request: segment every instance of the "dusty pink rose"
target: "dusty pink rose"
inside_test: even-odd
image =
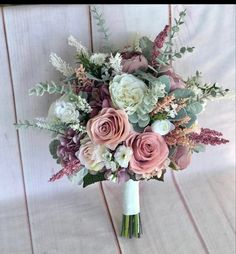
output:
[[[104,145],[112,150],[114,150],[118,144],[124,141],[125,141],[129,134],[130,130],[130,125],[129,123],[127,114],[122,110],[118,110],[111,108],[103,108],[98,115],[88,121],[86,128],[89,136],[92,141],[96,144],[104,144]]]
[[[146,70],[148,67],[148,62],[146,58],[142,55],[140,53],[134,52],[125,52],[121,54],[123,59],[121,65],[122,63],[122,71],[126,73],[130,73],[130,74],[140,69],[141,70]]]
[[[147,131],[143,133],[134,133],[136,132],[131,133],[126,141],[126,145],[133,149],[133,154],[130,161],[130,169],[138,174],[150,173],[154,170],[163,170],[163,165],[169,154],[169,150],[167,145],[164,139],[160,134],[152,132]]]
[[[188,168],[186,167],[190,164],[191,160],[191,152],[188,147],[184,146],[179,146],[178,145],[177,150],[174,155],[172,159],[175,164],[176,164],[179,169],[183,169]]]
[[[172,91],[176,89],[181,89],[186,87],[186,85],[182,79],[179,75],[175,73],[173,69],[169,67],[169,68],[162,69],[162,75],[168,75],[170,78],[170,91]]]

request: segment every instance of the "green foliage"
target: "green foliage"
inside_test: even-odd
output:
[[[165,75],[163,75],[158,78],[157,79],[160,83],[165,84],[165,89],[166,93],[169,93],[170,89],[170,80],[169,76]]]
[[[84,167],[85,168],[82,168],[77,172],[69,176],[68,177],[68,178],[72,183],[80,185],[84,182],[83,181],[84,177],[88,174],[88,169]]]
[[[96,6],[92,6],[91,9],[91,11],[95,20],[96,20],[96,24],[98,27],[98,31],[102,33],[103,35],[103,39],[104,43],[103,50],[108,52],[112,52],[112,49],[110,43],[110,34],[109,29],[105,24],[105,18],[104,20],[103,16],[101,12],[100,14]]]
[[[105,180],[106,180],[104,176],[104,173],[100,172],[96,173],[98,174],[93,175],[89,173],[86,175],[85,176],[83,179],[83,187],[85,187],[91,184]]]
[[[33,95],[40,96],[44,95],[44,93],[54,94],[58,93],[56,94],[70,93],[71,91],[71,87],[67,87],[63,85],[58,85],[51,81],[51,83],[45,83],[39,82],[41,83],[35,84],[37,85],[29,90],[29,95]]]
[[[206,145],[201,144],[197,144],[197,146],[196,144],[192,150],[197,153],[201,152],[205,152],[206,147],[204,146]]]
[[[63,125],[58,123],[52,124],[54,123],[49,123],[45,121],[40,121],[32,122],[32,123],[27,120],[23,121],[19,121],[18,123],[14,124],[17,129],[24,128],[28,128],[30,127],[43,130],[42,129],[53,132],[57,134],[62,134],[63,136],[65,128],[67,127]]]
[[[52,154],[53,159],[58,159],[57,150],[58,146],[60,145],[60,141],[56,139],[54,141],[53,139],[49,145],[49,149],[51,156]]]
[[[172,51],[172,48],[174,45],[172,41],[180,30],[180,26],[184,24],[184,19],[186,15],[186,8],[185,10],[180,12],[179,15],[178,19],[174,18],[174,23],[169,33],[169,39],[166,43],[165,41],[165,48],[163,52],[158,56],[156,60],[161,64],[164,65],[170,65],[170,61],[174,60],[177,58],[181,58],[185,53],[190,52],[188,53],[193,52],[194,47],[181,47],[179,51],[178,50]]]
[[[142,51],[142,54],[147,58],[149,62],[152,60],[152,55],[153,43],[148,37],[144,36],[142,37],[141,37],[139,41],[139,45]]]
[[[201,73],[197,71],[195,75],[196,76],[193,76],[186,81],[187,87],[189,88],[197,91],[197,94],[195,99],[201,103],[204,103],[205,100],[210,100],[215,98],[224,97],[229,91],[229,89],[224,89],[223,87],[219,86],[215,83],[214,84],[208,83],[202,84],[201,75]]]
[[[174,95],[176,99],[179,99],[193,97],[195,95],[193,91],[189,89],[185,88],[183,89],[175,89],[172,93],[171,91],[170,95]]]
[[[101,72],[102,66],[99,66],[91,62],[87,56],[88,55],[82,54],[78,54],[77,56],[78,62],[82,64],[85,69],[85,70],[87,73],[87,75],[91,75],[92,76],[96,78],[94,79],[101,79]]]
[[[199,114],[203,109],[203,108],[202,104],[196,101],[194,102],[193,102],[187,105],[185,108],[187,112],[187,113],[194,114]]]

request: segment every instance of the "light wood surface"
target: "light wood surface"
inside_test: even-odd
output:
[[[114,237],[97,184],[85,189],[70,184],[66,179],[53,183],[47,183],[52,173],[60,169],[51,157],[48,151],[48,146],[50,139],[50,134],[33,130],[20,130],[20,141],[29,210],[29,217],[33,242],[34,253],[64,254],[69,253],[93,253],[97,247],[101,253],[115,253]],[[33,97],[28,96],[28,89],[41,80],[56,80],[61,77],[48,62],[50,51],[55,52],[67,61],[73,61],[75,49],[67,45],[67,37],[72,34],[83,42],[85,46],[90,46],[90,36],[88,12],[88,7],[71,5],[63,6],[40,6],[9,7],[5,9],[5,18],[12,73],[17,115],[17,119],[32,119],[39,116],[45,117],[51,102],[55,99],[51,96]]]
[[[19,142],[13,124],[17,120],[31,119],[41,116],[46,116],[50,104],[56,96],[28,97],[28,89],[40,81],[58,80],[62,76],[47,62],[51,51],[56,53],[68,62],[73,62],[74,48],[67,45],[67,37],[72,34],[86,46],[97,51],[102,47],[102,39],[93,20],[89,15],[89,5],[33,5],[8,7],[3,8],[4,17],[0,17],[0,145],[0,254],[50,254],[99,253],[103,254],[118,253],[128,254],[133,253],[187,254],[191,253],[234,254],[235,247],[235,101],[210,102],[207,109],[199,118],[200,125],[222,131],[231,142],[227,145],[207,148],[205,153],[195,154],[191,166],[186,170],[175,173],[167,172],[164,183],[152,181],[140,183],[141,211],[144,234],[141,239],[124,239],[119,236],[122,210],[121,197],[122,186],[107,182],[102,184],[104,193],[98,183],[86,188],[73,185],[65,179],[54,183],[48,183],[49,177],[59,169],[49,154],[48,149],[50,134],[33,130],[19,130]],[[171,5],[172,19],[180,11],[187,7],[186,23],[182,28],[176,45],[196,46],[195,52],[177,61],[174,69],[185,78],[196,70],[202,71],[205,82],[218,82],[224,86],[235,90],[235,5]],[[168,22],[169,12],[169,5],[100,5],[111,33],[111,41],[117,49],[130,44],[136,32],[154,38]],[[6,31],[6,40],[4,33],[4,27]]]
[[[1,174],[0,181],[0,253],[14,253],[18,254],[23,253],[27,254],[31,253],[29,229],[27,219],[27,211],[26,207],[20,159],[17,137],[13,124],[15,121],[13,93],[11,85],[11,81],[10,74],[4,30],[2,15],[0,11],[0,91],[1,89],[0,96],[0,170]]]

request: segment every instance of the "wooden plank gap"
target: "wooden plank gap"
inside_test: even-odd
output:
[[[171,171],[171,174],[173,182],[178,194],[183,205],[190,220],[197,235],[200,241],[205,252],[205,253],[210,254],[210,253],[202,235],[189,208],[186,200],[176,179],[173,171]]]
[[[21,172],[23,188],[25,203],[26,213],[27,217],[27,221],[29,233],[30,241],[30,246],[32,253],[33,254],[34,254],[33,242],[32,237],[31,226],[29,214],[29,209],[26,191],[25,177],[24,176],[23,163],[21,151],[20,140],[19,136],[19,132],[20,131],[16,130],[17,142],[17,148],[19,155]],[[17,122],[16,104],[15,99],[15,95],[13,83],[12,73],[10,57],[9,51],[7,34],[5,21],[4,6],[3,8],[1,7],[2,18],[4,34],[6,46],[7,56],[8,62],[8,66],[10,78],[11,89],[13,101],[14,117],[15,122]]]
[[[90,25],[89,29],[90,27],[90,44],[92,54],[94,52],[93,43],[93,29],[92,20],[91,7],[92,6],[88,5],[89,22],[89,27]]]
[[[168,4],[168,21],[170,29],[172,28],[172,5],[170,4]],[[172,59],[170,59],[170,65],[172,68]],[[170,51],[172,52],[172,47],[170,47]]]
[[[105,194],[103,187],[102,182],[99,183],[101,193],[104,203],[109,219],[113,230],[115,241],[119,252],[117,253],[122,254],[121,247],[119,241],[118,236],[116,232],[114,223],[112,217],[109,207]]]

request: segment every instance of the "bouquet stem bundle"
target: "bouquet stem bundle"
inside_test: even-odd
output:
[[[139,191],[139,181],[136,181],[130,180],[124,183],[123,192],[123,212],[122,225],[121,236],[124,237],[130,238],[134,237],[139,238],[142,233],[142,229],[140,212]]]

